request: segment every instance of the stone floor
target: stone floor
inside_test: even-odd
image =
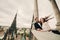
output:
[[[42,32],[40,31],[32,30],[32,32],[34,36],[37,40],[60,40],[60,35],[52,33],[53,32]],[[34,40],[35,40],[35,39],[34,38]]]

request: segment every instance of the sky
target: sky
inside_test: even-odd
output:
[[[17,27],[21,28],[22,27],[26,27],[30,28],[32,19],[32,16],[34,12],[34,0],[0,0],[0,25],[5,26],[11,26],[13,20],[16,13],[17,13]],[[49,0],[38,0],[38,6],[39,18],[47,16],[51,14],[52,14],[51,18],[52,17],[54,16],[54,12],[50,2]],[[55,18],[53,19],[48,22],[51,27],[52,28],[56,28],[52,26],[55,26],[56,22],[56,19]],[[56,0],[57,3],[60,10],[60,0]]]

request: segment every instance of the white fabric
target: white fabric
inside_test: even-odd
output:
[[[43,23],[42,27],[44,31],[50,30],[50,27],[48,23],[46,22],[44,23]]]

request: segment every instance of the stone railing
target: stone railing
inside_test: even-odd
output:
[[[33,40],[60,40],[60,35],[52,33],[53,32],[42,32],[34,30],[32,30],[33,36]]]

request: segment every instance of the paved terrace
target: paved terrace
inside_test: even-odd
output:
[[[51,32],[42,32],[34,30],[32,30],[33,36],[33,40],[60,40],[60,35],[55,34]]]

